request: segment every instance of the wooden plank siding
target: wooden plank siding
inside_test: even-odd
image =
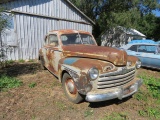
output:
[[[92,22],[85,17],[65,0],[17,0],[3,4],[3,5],[8,8],[8,11],[13,13],[14,21],[14,36],[13,36],[17,44],[18,45],[12,46],[12,50],[9,50],[5,53],[7,53],[7,59],[10,60],[17,60],[24,59],[22,60],[37,59],[38,57],[38,53],[39,49],[43,46],[44,42],[44,38],[47,33],[51,30],[66,29],[71,29],[84,30],[90,32],[92,32]],[[3,33],[2,42],[6,43],[5,33]]]

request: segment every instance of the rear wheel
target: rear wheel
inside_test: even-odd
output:
[[[78,92],[73,80],[73,79],[69,74],[65,73],[64,73],[62,81],[63,88],[66,95],[69,100],[74,103],[78,103],[82,101],[83,100],[83,96],[79,93]]]
[[[46,67],[44,65],[44,61],[42,57],[39,58],[40,67],[42,70],[46,70]]]

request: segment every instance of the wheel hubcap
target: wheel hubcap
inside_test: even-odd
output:
[[[66,83],[67,88],[70,93],[72,94],[76,94],[77,90],[76,91],[76,87],[72,79],[68,79]]]

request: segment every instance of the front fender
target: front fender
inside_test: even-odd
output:
[[[95,67],[100,70],[102,69],[100,64],[97,62],[96,61],[98,60],[94,60],[86,58],[81,58],[72,57],[68,58],[64,58],[59,61],[59,67],[58,65],[59,73],[59,77],[62,82],[63,75],[65,71],[66,72],[72,77],[77,88],[79,92],[80,93],[85,95],[86,93],[92,89],[92,84],[91,86],[90,80],[88,76],[88,70],[93,67]]]

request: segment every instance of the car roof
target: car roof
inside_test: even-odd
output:
[[[156,43],[134,43],[132,44],[127,44],[130,45],[159,45]]]
[[[143,43],[148,44],[146,43],[151,44],[156,44],[156,42],[152,40],[148,39],[144,40],[133,40],[127,44],[141,43]]]
[[[90,34],[92,34],[86,31],[81,30],[67,29],[62,29],[60,30],[53,30],[48,33],[51,34],[57,34],[61,35],[62,34],[66,34],[77,33]]]
[[[133,43],[131,44],[127,44],[121,47],[123,49],[127,49],[132,46],[135,45],[154,45],[154,46],[159,44],[155,43],[154,44],[148,43]]]

